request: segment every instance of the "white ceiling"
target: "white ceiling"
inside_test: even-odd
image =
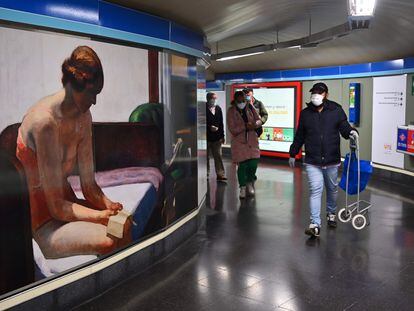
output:
[[[213,53],[228,51],[261,44],[275,43],[276,39],[276,29],[279,29],[279,41],[285,41],[300,38],[309,34],[309,18],[312,18],[312,34],[343,23],[347,20],[347,0],[208,0],[113,0],[112,2],[160,16],[180,23],[206,35],[208,42]],[[317,48],[280,50],[259,55],[222,62],[212,62],[211,70],[216,73],[315,67],[395,59],[414,55],[414,0],[378,0],[375,16],[370,29],[353,32],[347,36],[321,44]]]

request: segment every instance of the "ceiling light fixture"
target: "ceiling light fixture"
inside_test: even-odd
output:
[[[254,52],[256,53],[252,53],[237,55],[231,56],[219,58],[220,59],[216,59],[216,61],[224,61],[240,58],[256,55],[262,54],[265,52]]]
[[[216,53],[211,55],[211,61],[225,61],[254,55],[258,55],[270,51],[275,51],[285,49],[297,49],[314,48],[323,43],[332,40],[345,36],[356,30],[368,29],[373,18],[377,2],[376,0],[348,0],[348,19],[345,23],[320,31],[316,33],[312,33],[312,20],[309,18],[309,36],[282,42],[279,42],[279,29],[276,29],[276,43],[258,45],[236,50],[219,53],[217,48]]]
[[[356,18],[362,18],[373,17],[376,5],[376,0],[348,0],[349,7],[348,5],[349,12],[348,12],[351,19]]]
[[[297,47],[297,49],[301,48],[301,45],[293,45],[295,46],[290,46],[286,48],[289,49],[296,49]]]

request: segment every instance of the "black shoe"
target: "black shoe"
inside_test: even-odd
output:
[[[327,214],[327,223],[330,228],[335,228],[337,227],[336,214]]]
[[[309,226],[310,227],[305,230],[305,234],[313,237],[319,237],[320,235],[320,227],[314,224],[310,224]]]
[[[227,182],[228,179],[224,176],[217,176],[217,181],[220,182]]]

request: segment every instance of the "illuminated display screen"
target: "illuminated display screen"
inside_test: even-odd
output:
[[[267,121],[263,126],[263,132],[259,139],[259,145],[263,155],[289,158],[289,148],[293,141],[296,127],[298,120],[300,111],[302,108],[302,84],[299,82],[262,82],[264,83],[246,84],[236,84],[232,86],[232,92],[248,88],[253,89],[253,97],[262,102],[268,113],[268,117]]]
[[[295,117],[295,87],[288,87],[286,88],[262,88],[254,89],[254,97],[263,103],[268,113],[268,119],[263,128],[263,133],[259,139],[260,149],[264,151],[288,152],[294,137]]]

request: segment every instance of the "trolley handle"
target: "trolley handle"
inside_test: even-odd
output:
[[[350,142],[350,147],[351,151],[354,151],[359,150],[359,141],[358,136],[349,135],[351,136],[349,136]]]

